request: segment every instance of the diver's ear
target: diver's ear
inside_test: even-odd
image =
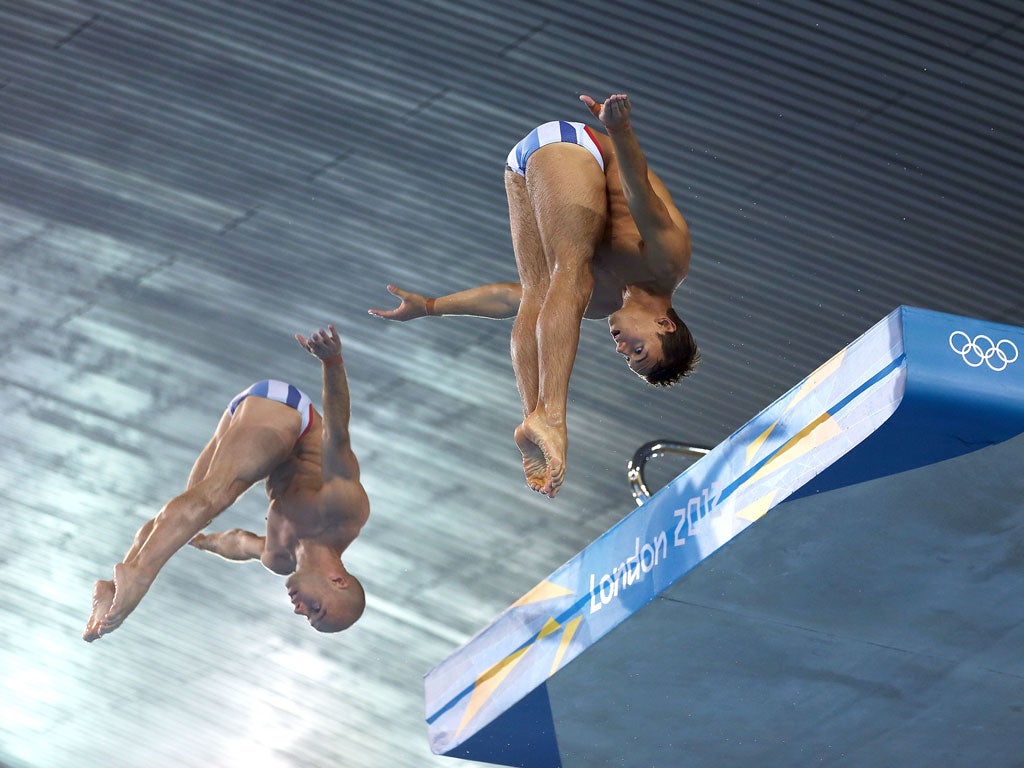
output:
[[[662,316],[657,318],[656,322],[663,332],[670,333],[674,332],[677,328],[676,324],[672,319],[667,316]]]
[[[349,585],[349,581],[346,577],[342,576],[336,576],[331,579],[332,584],[342,588],[347,588]]]

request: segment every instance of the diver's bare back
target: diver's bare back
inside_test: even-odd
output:
[[[592,266],[595,282],[591,298],[584,316],[590,319],[604,318],[618,310],[622,304],[622,292],[627,285],[651,285],[659,290],[674,291],[686,276],[690,259],[689,249],[683,254],[656,254],[648,253],[627,203],[610,138],[602,134],[596,134],[606,163],[605,171],[608,204],[605,234],[595,251]],[[655,191],[681,229],[686,232],[687,226],[665,185],[655,173],[649,170],[649,177]]]
[[[337,478],[325,484],[322,478],[320,426],[318,422],[298,444],[291,458],[272,472],[266,481],[266,491],[270,501],[267,518],[267,554],[280,547],[291,549],[296,539],[313,539],[344,548],[356,537],[369,516],[369,501],[358,479]]]

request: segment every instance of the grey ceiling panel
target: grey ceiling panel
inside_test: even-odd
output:
[[[111,766],[415,766],[452,764],[426,750],[421,674],[632,508],[624,464],[640,444],[661,437],[713,446],[900,303],[1024,325],[1021,193],[1024,188],[1024,28],[1020,7],[1011,3],[605,2],[194,2],[0,0],[0,491],[5,547],[0,573],[8,597],[0,617],[0,764],[28,768],[104,762]],[[388,282],[431,295],[515,276],[501,175],[506,151],[539,121],[588,118],[575,95],[631,92],[640,142],[692,225],[693,268],[676,301],[703,348],[704,363],[693,379],[665,392],[649,389],[615,358],[603,323],[585,323],[570,392],[568,485],[554,502],[527,490],[511,434],[521,414],[508,353],[510,322],[447,318],[394,325],[367,316],[368,307],[389,306]],[[227,400],[253,380],[275,375],[319,394],[318,368],[291,339],[328,321],[342,331],[353,392],[353,435],[373,509],[370,523],[348,557],[371,595],[365,619],[343,637],[317,637],[292,616],[279,580],[258,568],[223,563],[190,551],[177,555],[122,630],[92,646],[79,641],[93,579],[106,577],[138,526],[177,492]],[[257,489],[223,517],[223,526],[258,526],[266,509]]]

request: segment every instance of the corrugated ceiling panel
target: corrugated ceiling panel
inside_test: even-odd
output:
[[[670,2],[248,2],[31,1],[0,4],[0,488],[12,547],[0,562],[0,580],[10,596],[0,631],[0,672],[18,700],[0,719],[0,762],[21,768],[87,763],[101,753],[110,765],[420,766],[437,763],[425,750],[420,674],[629,509],[624,464],[638,444],[661,436],[714,445],[899,303],[1024,324],[1022,239],[1024,25],[1019,7],[1004,3]],[[705,352],[700,374],[671,391],[653,391],[621,368],[601,323],[585,323],[571,389],[569,485],[552,504],[525,490],[511,432],[521,415],[508,354],[509,321],[438,319],[398,325],[367,317],[366,308],[393,305],[387,282],[433,294],[515,276],[501,176],[508,148],[540,120],[588,118],[575,93],[631,92],[638,136],[692,225],[694,269],[676,299]],[[373,599],[367,617],[344,639],[313,637],[288,614],[279,584],[269,574],[182,552],[123,630],[93,647],[75,640],[87,612],[90,583],[121,556],[135,527],[177,490],[226,399],[258,376],[288,377],[317,394],[317,372],[290,336],[331,320],[342,328],[353,392],[353,434],[373,508],[371,523],[351,554]],[[258,525],[265,507],[255,491],[224,517],[224,527]],[[178,750],[183,732],[204,750]]]

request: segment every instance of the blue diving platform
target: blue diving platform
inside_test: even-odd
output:
[[[1024,751],[1024,399],[1024,328],[900,306],[523,596],[424,677],[429,745],[436,754],[522,768],[570,768],[578,766],[868,765],[1019,765]]]

